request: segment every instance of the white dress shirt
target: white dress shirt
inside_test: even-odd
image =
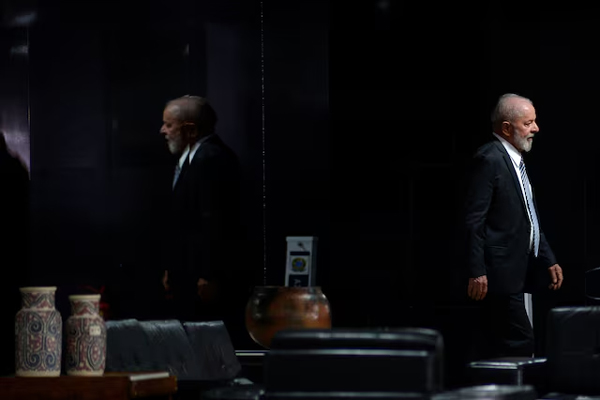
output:
[[[501,142],[507,151],[510,157],[512,162],[515,169],[516,174],[519,180],[522,194],[525,202],[526,197],[524,189],[519,166],[522,156],[520,152],[511,144],[505,139],[493,132],[492,132]],[[533,326],[533,312],[532,295],[529,293],[524,293],[524,300],[526,312],[528,316],[531,325]],[[531,223],[530,237],[530,249],[533,244],[533,223]],[[527,210],[529,217],[531,222],[531,215],[529,214],[529,210]],[[534,355],[532,353],[532,358]]]
[[[204,137],[197,141],[190,147],[190,145],[187,145],[179,159],[179,167],[182,168],[186,157],[189,157],[188,161],[191,165],[191,163],[195,155],[203,142],[214,135],[215,134],[211,134]]]
[[[525,202],[526,202],[526,197],[524,189],[523,183],[519,166],[521,161],[522,156],[520,152],[510,143],[505,139],[493,132],[492,132],[494,136],[498,138],[501,142],[507,151],[512,161],[517,177],[519,181],[522,195]],[[533,245],[533,223],[528,209],[526,207],[530,221],[531,225],[530,236],[530,249]],[[532,193],[532,189],[530,184],[530,186],[530,190]]]

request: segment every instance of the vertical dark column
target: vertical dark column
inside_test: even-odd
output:
[[[105,92],[100,32],[84,25],[62,25],[55,21],[45,21],[31,29],[30,42],[31,73],[30,77],[31,109],[32,200],[33,242],[36,251],[32,253],[32,280],[37,284],[57,284],[84,277],[92,280],[101,275],[105,260],[99,255],[107,253],[104,244],[108,226],[106,163],[106,124],[104,104]]]
[[[244,270],[252,281],[248,286],[263,285],[264,266],[263,185],[263,172],[262,94],[260,1],[250,1],[225,7],[228,3],[221,0],[215,0],[210,7],[211,12],[206,25],[206,94],[211,101],[219,116],[217,131],[221,138],[234,150],[240,161],[242,171],[242,215],[246,241],[239,243],[235,251],[240,252]]]
[[[266,134],[265,153],[266,173],[267,283],[280,285],[284,283],[285,270],[286,236],[318,236],[317,265],[317,281],[324,286],[329,285],[329,270],[332,260],[327,258],[330,244],[329,229],[329,199],[330,193],[328,91],[328,57],[327,2],[265,2],[264,14],[265,130]]]

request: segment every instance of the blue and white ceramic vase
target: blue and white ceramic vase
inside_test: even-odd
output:
[[[15,372],[18,377],[56,377],[61,375],[62,331],[62,319],[60,313],[55,307],[55,297],[56,287],[20,287],[22,306],[15,316]]]
[[[78,376],[100,376],[104,373],[106,358],[106,326],[103,318],[99,313],[100,293],[90,295],[73,295],[69,296],[72,312],[66,322],[66,353],[65,364],[67,375]]]

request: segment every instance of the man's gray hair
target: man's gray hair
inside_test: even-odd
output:
[[[517,118],[521,116],[521,112],[520,108],[516,107],[514,103],[508,100],[517,98],[528,102],[532,105],[534,104],[530,99],[520,95],[512,93],[506,93],[499,97],[498,101],[491,115],[491,121],[493,126],[496,126],[504,121],[513,121]]]
[[[165,106],[170,109],[175,118],[181,122],[190,122],[196,124],[197,127],[202,136],[209,134],[214,132],[215,126],[218,120],[216,113],[207,99],[199,96],[187,95],[171,100]]]

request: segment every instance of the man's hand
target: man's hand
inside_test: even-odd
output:
[[[469,278],[468,293],[469,297],[475,300],[480,300],[484,299],[487,293],[488,289],[488,283],[486,274],[475,278]]]
[[[163,286],[166,291],[169,291],[170,287],[168,283],[168,271],[166,270],[165,269],[164,274],[162,280],[162,284]]]
[[[549,289],[556,290],[557,290],[561,287],[563,280],[563,275],[562,268],[557,264],[555,264],[548,268],[548,269],[552,282],[549,286]]]
[[[202,278],[200,278],[197,283],[197,289],[198,289],[197,293],[200,298],[204,301],[211,301],[215,299],[217,294],[217,286],[215,282],[210,282]]]

